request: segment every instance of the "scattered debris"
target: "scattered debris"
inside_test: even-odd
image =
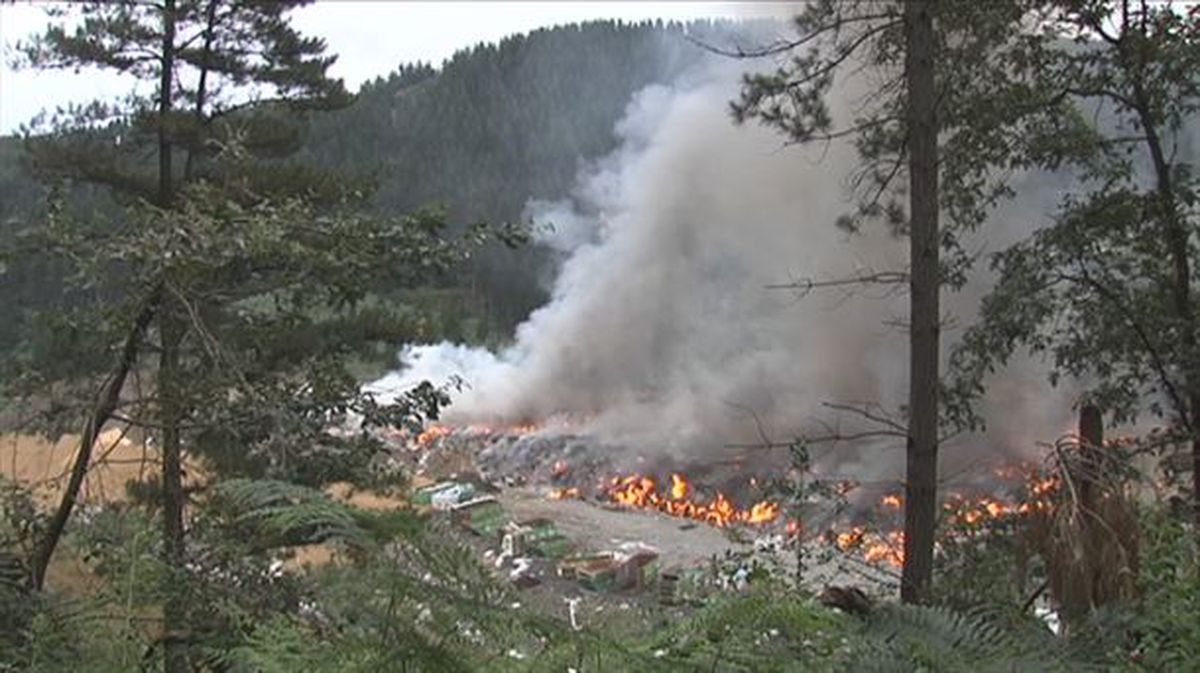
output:
[[[449,482],[446,487],[433,493],[430,499],[430,503],[434,509],[441,510],[445,510],[449,509],[453,506],[470,500],[475,497],[476,490],[473,484],[467,483],[461,483]]]
[[[509,573],[509,581],[515,585],[518,589],[525,589],[541,583],[534,570],[532,561],[526,557],[517,557],[513,559],[513,568]]]
[[[620,551],[608,551],[564,558],[558,565],[558,572],[561,577],[578,581],[582,587],[601,592],[640,589],[653,583],[656,576],[658,554],[652,551],[642,549],[631,553]]]
[[[578,622],[577,611],[578,606],[582,599],[578,597],[573,597],[565,599],[568,606],[569,619],[572,629],[578,631],[582,629],[582,625]]]
[[[429,506],[439,510],[446,510],[456,504],[470,500],[475,496],[476,489],[473,484],[465,482],[445,481],[419,488],[413,494],[412,499],[415,504]]]
[[[502,546],[506,544],[520,549],[520,553],[529,552],[541,557],[555,559],[563,557],[571,551],[573,546],[570,540],[559,532],[553,521],[545,518],[539,518],[520,522],[510,523],[506,526]]]
[[[455,504],[449,508],[452,521],[481,536],[494,538],[506,522],[503,509],[494,496],[482,496],[467,501]]]

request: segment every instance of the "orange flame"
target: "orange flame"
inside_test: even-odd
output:
[[[557,500],[572,499],[580,499],[581,495],[579,489],[575,487],[567,487],[565,488],[558,488],[552,489],[548,495],[548,498]]]
[[[672,481],[671,496],[673,500],[682,500],[686,498],[690,489],[690,485],[685,477],[677,473],[673,473],[671,476]]]
[[[869,533],[864,526],[853,526],[849,530],[836,534],[833,540],[838,549],[845,552],[855,551],[860,552],[863,559],[869,563],[886,563],[898,568],[903,566],[903,556],[904,535],[902,531],[895,531],[884,534]]]
[[[418,445],[423,447],[428,445],[438,439],[449,435],[454,431],[451,427],[435,423],[429,425],[417,436],[416,441]]]
[[[953,492],[942,505],[946,513],[946,522],[957,527],[947,533],[951,538],[964,535],[972,535],[973,531],[989,525],[1052,510],[1055,506],[1053,496],[1061,486],[1061,479],[1055,475],[1048,476],[1035,472],[1027,472],[1023,498],[1007,501],[991,496],[971,498]],[[882,533],[869,532],[864,526],[856,525],[839,532],[830,531],[828,541],[844,552],[855,552],[869,563],[884,563],[896,567],[902,567],[904,558],[903,552],[904,536],[901,530]],[[899,495],[889,494],[881,498],[879,507],[900,511],[904,502]],[[1018,474],[1019,467],[996,469],[997,476],[1008,477]]]
[[[632,508],[657,510],[672,516],[697,520],[721,527],[733,524],[764,525],[777,520],[781,507],[772,501],[761,501],[746,509],[739,509],[724,493],[718,492],[710,502],[701,502],[690,497],[692,487],[686,476],[677,473],[671,475],[671,487],[669,493],[660,491],[654,478],[638,474],[611,478],[604,489],[613,502]]]
[[[541,426],[534,423],[520,424],[505,426],[493,426],[479,423],[461,426],[455,426],[438,423],[430,423],[415,437],[416,446],[423,448],[441,438],[455,434],[478,435],[526,435],[540,430]]]

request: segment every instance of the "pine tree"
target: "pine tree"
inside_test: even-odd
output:
[[[295,114],[348,103],[342,84],[325,75],[332,61],[320,40],[302,37],[286,24],[286,12],[303,2],[248,3],[229,0],[164,0],[160,5],[140,2],[91,3],[82,7],[84,24],[73,34],[56,25],[23,49],[32,67],[101,66],[157,83],[155,96],[90,107],[54,121],[53,133],[30,138],[28,150],[40,176],[99,183],[113,190],[125,206],[118,221],[98,222],[52,207],[35,241],[56,254],[71,273],[78,301],[42,323],[53,330],[70,325],[72,337],[31,358],[15,392],[34,398],[69,399],[50,410],[54,421],[82,415],[84,429],[67,488],[32,563],[32,584],[39,589],[88,467],[94,442],[107,422],[114,420],[140,428],[156,438],[163,458],[157,498],[162,519],[164,559],[171,572],[164,582],[164,668],[172,673],[188,669],[188,629],[185,456],[206,449],[243,458],[242,466],[272,477],[328,479],[332,468],[364,467],[379,444],[368,431],[374,424],[413,424],[436,413],[445,396],[426,386],[385,405],[362,391],[348,369],[348,358],[368,344],[409,339],[421,329],[419,316],[361,304],[374,283],[411,284],[441,272],[460,259],[460,245],[441,236],[442,218],[434,212],[392,219],[363,215],[361,185],[288,161],[301,140]],[[69,400],[97,382],[92,403]],[[108,363],[103,367],[62,367],[63,363]],[[149,382],[148,390],[130,386],[132,376]],[[156,169],[146,170],[146,153],[154,153]],[[338,431],[356,418],[356,432]]]
[[[1029,33],[1025,28],[1042,3],[1023,0],[981,3],[925,2],[850,2],[823,0],[810,4],[795,18],[796,38],[743,56],[789,55],[788,63],[773,72],[748,75],[733,111],[737,120],[756,119],[781,131],[795,142],[825,142],[850,137],[863,163],[853,178],[855,208],[836,224],[852,233],[870,221],[881,221],[911,239],[909,269],[833,281],[838,284],[908,282],[910,289],[910,389],[908,411],[904,568],[901,591],[906,602],[924,600],[930,586],[936,521],[938,442],[942,417],[960,423],[961,402],[941,403],[939,287],[962,285],[973,257],[959,245],[961,235],[983,224],[991,207],[1013,193],[1005,178],[1010,170],[1057,164],[1066,150],[1052,139],[1069,137],[1062,131],[1077,119],[1066,101],[1049,93],[1021,67],[1031,52],[1053,37],[1047,33]],[[849,122],[833,119],[826,98],[836,80],[857,76],[869,77],[871,94]]]

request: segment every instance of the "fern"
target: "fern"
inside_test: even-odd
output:
[[[717,597],[690,618],[674,624],[652,641],[647,649],[661,654],[667,670],[691,670],[736,672],[841,670],[840,660],[844,651],[842,637],[855,626],[842,616],[815,603],[801,595],[773,585],[763,585],[744,595]]]
[[[214,495],[214,507],[235,526],[244,530],[248,539],[261,547],[302,545],[336,540],[355,548],[364,549],[372,541],[369,532],[361,523],[360,514],[351,506],[335,501],[321,491],[304,486],[279,481],[238,479],[230,479],[217,485]]]
[[[944,671],[948,673],[967,670],[982,672],[992,671],[1017,672],[1087,670],[1078,662],[1069,661],[1062,646],[1043,628],[1010,630],[982,610],[959,611],[945,606],[924,606],[900,604],[883,604],[864,625],[865,640],[857,651],[850,670],[875,672]]]

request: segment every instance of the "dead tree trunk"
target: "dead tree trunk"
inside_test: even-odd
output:
[[[1102,414],[1098,408],[1091,404],[1081,407],[1079,422],[1080,454],[1080,465],[1077,477],[1080,505],[1085,513],[1096,511],[1096,497],[1097,486],[1096,482],[1102,468],[1103,428]]]
[[[1101,410],[1091,405],[1081,408],[1079,424],[1079,446],[1076,452],[1059,454],[1064,483],[1063,500],[1038,533],[1042,555],[1046,563],[1048,584],[1062,616],[1066,630],[1070,633],[1084,625],[1095,611],[1107,605],[1135,599],[1137,592],[1135,579],[1138,575],[1140,538],[1138,520],[1126,496],[1117,455],[1104,448]]]
[[[910,0],[905,4],[906,82],[908,98],[908,154],[910,189],[910,358],[909,425],[907,445],[904,563],[901,582],[901,598],[906,602],[920,602],[927,596],[931,582],[937,503],[938,403],[939,362],[939,277],[937,132],[932,3],[922,0]]]

